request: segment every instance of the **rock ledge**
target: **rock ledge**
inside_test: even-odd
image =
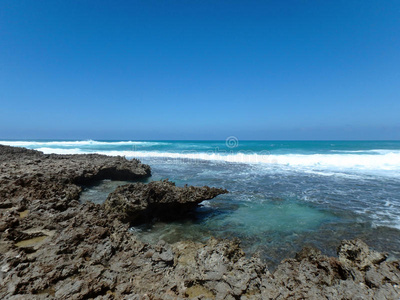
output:
[[[119,187],[109,195],[104,204],[105,210],[110,213],[115,214],[117,218],[124,222],[128,222],[131,224],[137,224],[150,221],[155,219],[165,221],[183,218],[197,207],[200,202],[211,199],[221,194],[229,193],[226,189],[212,188],[207,186],[199,187],[190,186],[178,187],[172,182],[165,180],[151,182],[147,184],[137,183],[124,185]]]

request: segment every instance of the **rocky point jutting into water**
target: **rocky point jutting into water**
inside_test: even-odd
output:
[[[115,217],[121,219],[121,221],[135,224],[152,221],[154,219],[166,221],[182,218],[194,210],[199,203],[205,200],[212,199],[221,194],[227,193],[227,190],[216,188],[211,188],[207,186],[201,187],[186,186],[184,187],[176,187],[174,182],[166,181],[156,181],[145,184],[141,183],[129,184],[118,187],[114,192],[109,195],[104,204],[105,210],[111,213],[115,213]]]
[[[120,187],[110,194],[104,205],[78,202],[82,184],[89,184],[102,179],[123,180],[133,180],[150,177],[150,167],[136,160],[98,155],[45,155],[40,152],[19,148],[0,146],[0,299],[179,299],[183,298],[212,299],[399,299],[400,267],[397,261],[388,261],[386,255],[372,250],[360,240],[343,241],[338,250],[338,257],[326,257],[314,248],[306,248],[294,258],[284,260],[272,274],[267,267],[257,256],[249,258],[244,255],[238,240],[229,241],[210,238],[206,244],[184,241],[171,245],[161,241],[156,244],[143,243],[128,229],[130,225],[155,219],[170,220],[192,212],[199,202],[227,192],[226,190],[206,187],[177,187],[170,181],[131,184]]]

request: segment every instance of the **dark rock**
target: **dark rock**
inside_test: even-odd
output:
[[[296,253],[295,258],[296,260],[301,261],[305,259],[314,260],[321,256],[321,251],[313,247],[311,247],[307,246],[309,247],[304,247],[300,252]]]
[[[134,224],[150,221],[153,219],[164,220],[171,220],[186,217],[188,212],[192,211],[202,201],[211,199],[221,194],[229,192],[225,189],[211,188],[207,186],[199,187],[188,186],[182,187],[178,187],[172,182],[166,180],[151,182],[147,184],[139,183],[129,184],[118,187],[114,192],[109,195],[104,204],[105,210],[116,215],[120,220]]]
[[[0,209],[5,209],[10,208],[12,207],[12,203],[9,201],[2,199],[4,201],[0,202]]]

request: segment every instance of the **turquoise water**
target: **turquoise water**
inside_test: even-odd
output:
[[[153,176],[148,180],[170,179],[178,184],[207,185],[227,188],[231,193],[204,202],[193,218],[170,224],[159,223],[132,229],[145,240],[153,241],[161,238],[171,242],[187,239],[203,241],[212,236],[233,238],[238,237],[247,253],[251,254],[257,252],[273,266],[283,258],[292,255],[306,245],[315,245],[332,256],[341,239],[360,237],[379,250],[389,251],[394,256],[400,257],[400,141],[241,141],[231,137],[224,141],[0,141],[0,143],[40,150],[49,153],[101,153],[109,155],[123,155],[129,158],[136,157],[151,165]],[[102,202],[118,183],[106,181],[85,191],[81,198],[96,202]]]

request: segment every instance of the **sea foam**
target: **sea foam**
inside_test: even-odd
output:
[[[58,146],[93,146],[100,145],[100,146],[104,145],[111,146],[116,145],[114,146],[123,145],[144,145],[148,146],[155,145],[166,145],[169,143],[165,142],[139,141],[116,141],[118,142],[106,141],[85,140],[83,141],[0,141],[0,144],[5,145],[19,147],[30,147],[28,148],[37,147],[44,147],[49,146],[47,147]]]
[[[124,156],[128,158],[165,158],[182,160],[183,162],[194,163],[198,160],[233,163],[257,164],[267,166],[279,166],[291,168],[303,168],[317,170],[368,170],[395,171],[389,173],[400,175],[400,151],[391,151],[384,154],[311,154],[295,154],[267,155],[240,153],[229,153],[207,152],[207,153],[192,151],[170,152],[148,151],[123,151],[114,150],[110,151],[94,150],[85,150],[77,148],[67,149],[61,148],[41,147],[36,149],[45,153],[68,154],[73,154],[96,153],[113,156]]]

